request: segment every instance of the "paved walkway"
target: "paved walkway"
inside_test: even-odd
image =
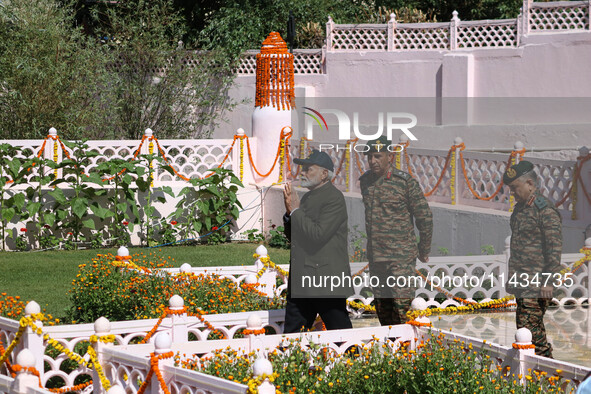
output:
[[[571,309],[550,309],[545,316],[545,323],[548,337],[554,348],[554,357],[559,360],[570,362],[591,368],[591,308],[578,307]],[[435,316],[431,318],[434,327],[446,330],[451,328],[453,332],[469,336],[476,337],[510,347],[513,342],[516,329],[514,312],[493,312],[489,313],[450,315]],[[374,326],[379,324],[376,317],[353,320],[353,327]]]

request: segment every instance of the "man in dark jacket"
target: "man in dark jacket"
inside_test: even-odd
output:
[[[294,163],[301,165],[302,186],[310,189],[300,200],[290,184],[286,184],[284,191],[284,200],[286,212],[283,218],[286,236],[291,240],[290,273],[289,277],[284,332],[289,333],[310,329],[317,315],[320,315],[327,329],[340,329],[352,327],[346,308],[346,298],[352,294],[351,278],[347,242],[348,230],[347,225],[348,219],[344,195],[331,183],[334,167],[333,162],[326,153],[314,150],[307,159],[294,159]]]

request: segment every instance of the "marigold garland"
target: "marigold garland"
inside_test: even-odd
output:
[[[52,393],[61,394],[69,392],[81,391],[94,383],[93,382],[92,380],[70,387],[52,388],[46,388],[45,390],[52,392]]]
[[[584,263],[591,261],[591,248],[584,247],[579,250],[579,252],[584,254],[585,256],[580,259],[577,261],[569,268],[568,267],[563,269],[559,272],[561,277],[567,273],[574,273],[584,265]]]
[[[527,344],[523,345],[515,343],[513,343],[512,346],[515,349],[525,350],[526,349],[535,349],[535,345],[531,344]]]
[[[285,42],[277,32],[272,32],[263,42],[260,53],[256,55],[256,82],[255,105],[257,107],[273,106],[279,110],[289,110],[295,107],[294,80],[294,59],[293,54],[288,53],[287,46]]]
[[[43,386],[41,380],[39,371],[34,367],[24,367],[18,364],[14,364],[12,367],[13,370],[15,375],[18,373],[22,371],[26,371],[37,377],[39,382],[39,387],[43,389]]]
[[[93,366],[99,377],[101,383],[105,392],[108,391],[111,386],[111,384],[106,377],[98,360],[98,356],[97,356],[96,352],[92,346],[88,346],[87,352],[90,356],[90,360],[88,364]]]
[[[242,331],[243,335],[263,335],[266,333],[266,329],[264,327],[260,329],[246,329]]]
[[[144,394],[151,380],[153,375],[155,374],[159,382],[162,389],[165,394],[171,394],[167,387],[160,370],[158,366],[159,360],[174,357],[173,351],[158,355],[151,353],[150,358],[150,370],[147,375],[146,379],[138,390],[136,394]]]

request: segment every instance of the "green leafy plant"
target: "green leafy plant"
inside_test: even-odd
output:
[[[140,224],[145,245],[150,247],[158,245],[158,240],[156,236],[161,232],[162,217],[158,217],[154,202],[165,203],[166,199],[165,195],[174,196],[172,188],[168,186],[156,187],[151,186],[156,172],[155,167],[168,171],[172,173],[172,169],[168,166],[162,166],[163,159],[156,154],[145,154],[138,156],[138,166],[143,166],[144,171],[140,174],[144,175],[139,177],[140,173],[138,171],[138,176],[135,182],[140,192],[144,193],[142,209],[140,213]]]
[[[251,229],[243,232],[243,234],[247,237],[248,241],[253,242],[264,242],[265,238],[263,234],[257,229]]]
[[[268,246],[272,247],[284,249],[290,249],[290,242],[285,234],[285,230],[283,226],[277,226],[271,223],[270,227],[268,239]]]
[[[352,249],[351,262],[362,262],[367,261],[367,253],[365,247],[367,243],[367,234],[359,230],[359,226],[355,224],[349,234],[350,239],[349,242],[350,246]]]
[[[106,190],[102,186],[102,181],[97,172],[85,173],[86,168],[90,162],[91,158],[96,157],[99,153],[90,149],[84,140],[73,142],[64,142],[65,146],[71,149],[72,153],[55,167],[63,171],[63,175],[50,184],[55,187],[49,194],[55,199],[56,205],[54,209],[56,218],[64,229],[72,231],[74,244],[82,240],[82,229],[95,230],[95,220],[90,216],[91,206],[98,207],[97,198],[105,194]],[[64,192],[65,188],[70,189],[71,196],[66,196]]]
[[[438,247],[438,253],[442,256],[448,256],[450,253],[449,249],[445,247]]]
[[[28,230],[26,228],[22,228],[20,229],[20,233],[17,237],[16,235],[14,242],[15,240],[16,249],[19,251],[25,251],[29,249],[29,243],[26,234]]]
[[[239,217],[239,210],[242,206],[237,196],[238,187],[244,186],[231,170],[220,168],[212,169],[211,175],[203,178],[191,179],[191,185],[182,189],[179,194],[180,200],[171,216],[175,220],[181,222],[181,228],[187,238],[192,237],[205,236],[207,243],[214,244],[226,241],[228,233],[228,224]]]
[[[481,254],[486,255],[493,255],[495,254],[495,250],[493,245],[485,245],[481,246]]]
[[[176,220],[172,220],[169,222],[165,222],[161,223],[160,228],[160,239],[163,244],[174,244],[177,240],[178,229],[177,228],[178,223]]]
[[[112,185],[114,188],[107,193],[106,202],[106,206],[94,205],[90,207],[92,211],[99,219],[108,221],[106,227],[111,238],[116,246],[128,245],[130,241],[130,237],[129,232],[134,230],[134,226],[139,223],[139,213],[136,201],[136,190],[134,187],[134,183],[137,178],[143,176],[145,172],[145,167],[134,161],[129,161],[117,158],[111,158],[110,160],[100,163],[96,170],[106,178],[104,184]],[[133,221],[127,218],[133,217]]]

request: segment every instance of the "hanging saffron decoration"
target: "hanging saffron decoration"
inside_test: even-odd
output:
[[[256,85],[255,106],[259,107],[272,106],[278,109],[285,110],[289,110],[295,107],[294,102],[294,61],[293,55],[289,53],[285,42],[277,32],[272,32],[264,41],[260,52],[256,57]]]

